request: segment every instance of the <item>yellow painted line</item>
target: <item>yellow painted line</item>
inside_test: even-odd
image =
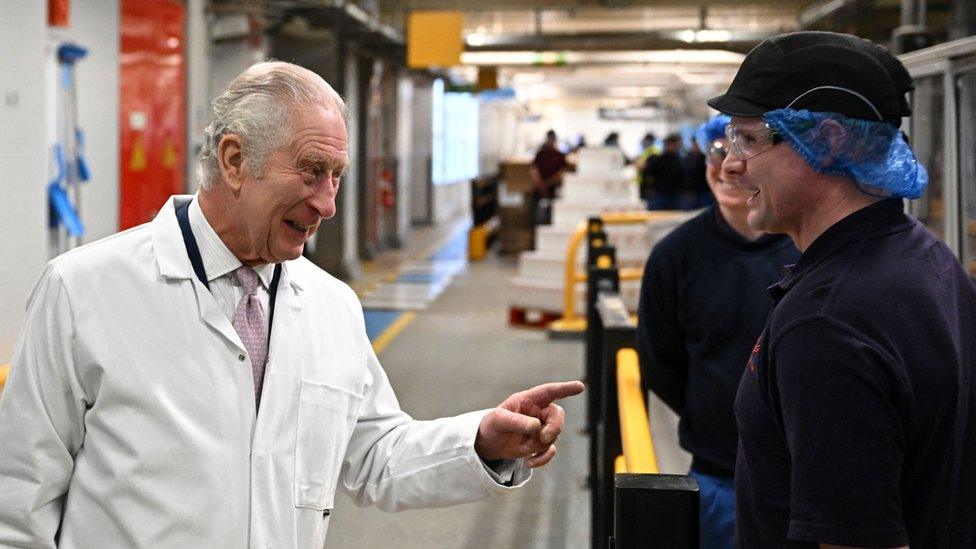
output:
[[[2,391],[7,379],[10,367],[9,364],[0,365],[0,393]]]
[[[412,311],[406,312],[395,321],[377,338],[373,344],[374,351],[378,356],[392,342],[407,325],[415,319],[416,313]]]

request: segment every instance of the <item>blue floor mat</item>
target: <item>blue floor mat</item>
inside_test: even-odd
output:
[[[431,274],[401,274],[396,280],[397,282],[414,283],[420,283],[434,285],[442,284],[448,276],[446,273],[433,273]]]
[[[364,314],[367,334],[370,341],[374,341],[401,316],[405,311],[377,309],[365,309]]]
[[[428,259],[433,260],[463,260],[467,259],[468,234],[469,228],[467,229],[458,231],[450,240],[438,250],[429,256]]]

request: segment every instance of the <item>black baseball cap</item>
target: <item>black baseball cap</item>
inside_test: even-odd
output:
[[[756,117],[774,109],[787,108],[836,113],[852,118],[886,121],[900,127],[902,117],[911,115],[911,110],[905,95],[915,88],[912,79],[900,61],[884,48],[868,40],[846,34],[815,31],[805,31],[780,35],[763,41],[748,54],[726,93],[708,100],[707,104],[718,111],[735,116]]]

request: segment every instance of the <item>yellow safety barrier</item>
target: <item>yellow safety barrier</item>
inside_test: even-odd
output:
[[[488,243],[489,239],[497,232],[500,226],[500,220],[496,217],[492,217],[486,222],[471,228],[468,237],[468,256],[471,261],[483,260],[487,256]]]
[[[9,370],[9,363],[4,365],[0,365],[0,392],[1,394],[5,384],[8,376]]]
[[[615,474],[628,473],[626,466],[626,460],[624,455],[618,455],[614,461],[614,470]]]
[[[630,347],[618,351],[616,356],[617,364],[617,391],[621,441],[624,454],[626,473],[659,473],[643,392],[641,388],[638,357],[636,351]]]
[[[588,277],[587,273],[577,273],[576,260],[580,247],[589,225],[588,221],[581,221],[576,227],[568,245],[565,266],[564,306],[562,318],[553,322],[550,326],[551,330],[558,332],[581,332],[586,330],[586,319],[576,313],[575,292],[576,283],[587,281]],[[605,225],[616,225],[646,223],[652,221],[668,219],[681,215],[679,211],[631,211],[629,212],[606,212],[599,217]],[[620,280],[640,280],[644,269],[636,268],[622,268],[619,272]]]

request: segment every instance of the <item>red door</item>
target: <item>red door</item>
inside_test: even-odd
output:
[[[185,9],[181,1],[170,0],[121,0],[120,102],[120,229],[125,229],[151,220],[169,196],[184,192],[185,140],[185,92],[184,29]]]

